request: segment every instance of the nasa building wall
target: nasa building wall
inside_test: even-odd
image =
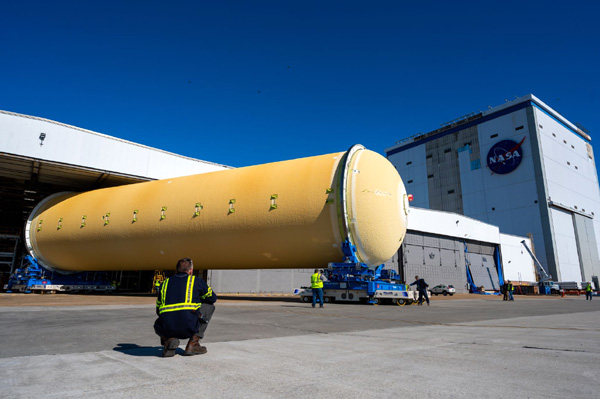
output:
[[[388,157],[400,174],[406,187],[408,192],[414,196],[410,206],[425,208],[429,208],[429,192],[427,174],[428,176],[428,165],[426,157],[426,151],[425,146],[414,146],[403,152],[399,153],[394,158]]]
[[[600,205],[598,182],[591,145],[581,138],[586,135],[534,96],[528,95],[432,132],[407,139],[386,150],[388,157],[402,176],[411,176],[412,184],[406,184],[408,193],[417,192],[413,205],[460,213],[499,226],[503,233],[532,236],[538,259],[555,280],[596,281],[600,267],[598,243],[600,223],[595,217]],[[419,166],[423,162],[416,158],[425,154],[425,172]]]
[[[482,159],[480,168],[465,167],[465,162],[461,162],[461,180],[463,184],[463,197],[465,214],[475,218],[500,227],[503,233],[523,235],[531,234],[538,250],[537,255],[542,264],[547,264],[546,246],[540,211],[540,203],[544,203],[544,196],[538,195],[539,189],[536,178],[534,150],[532,146],[531,133],[525,108],[488,120],[478,125],[478,137]],[[459,158],[464,157],[465,153],[459,153]]]
[[[531,113],[537,130],[547,196],[550,227],[553,233],[555,249],[554,254],[558,272],[553,277],[560,281],[591,281],[592,277],[600,275],[599,247],[600,223],[596,217],[600,211],[600,195],[593,151],[591,145],[573,131],[575,127],[549,114],[540,107],[534,106]]]
[[[510,280],[514,282],[537,282],[533,260],[521,242],[525,240],[525,244],[531,251],[531,241],[527,238],[505,234],[500,234],[500,243],[502,262],[504,280]]]

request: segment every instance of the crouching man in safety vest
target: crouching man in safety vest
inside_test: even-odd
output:
[[[173,276],[168,278],[162,283],[157,291],[158,298],[156,304],[156,310],[158,317],[154,325],[155,333],[160,336],[163,347],[163,357],[170,357],[174,356],[179,345],[179,339],[189,339],[184,354],[185,356],[203,354],[207,352],[206,347],[200,345],[199,341],[203,338],[209,322],[214,312],[217,296],[202,278],[193,276],[193,262],[189,257],[178,260],[176,268],[177,273]]]

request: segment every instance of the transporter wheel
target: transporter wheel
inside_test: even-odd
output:
[[[379,305],[381,302],[382,301],[378,298],[372,298],[373,305]]]
[[[455,294],[453,293],[448,294],[451,296],[452,296]]]
[[[447,291],[443,291],[443,295],[446,296],[448,295],[448,292]]]
[[[302,296],[302,298],[301,298],[303,302],[308,303],[310,300],[311,299],[307,296]]]
[[[324,303],[331,303],[332,301],[330,297],[324,297],[323,299]]]
[[[399,306],[403,306],[406,305],[407,301],[406,300],[402,298],[398,298],[397,300],[396,298],[395,304]]]
[[[411,299],[407,299],[406,302],[407,305],[411,305],[415,302]]]

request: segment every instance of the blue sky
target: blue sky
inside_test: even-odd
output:
[[[531,92],[573,122],[578,122],[589,130],[598,156],[599,120],[600,3],[591,1],[550,2],[544,1],[463,2],[431,1],[176,1],[12,1],[4,0],[0,14],[0,109],[48,118],[183,155],[238,167],[342,151],[357,143],[381,153],[399,139],[438,128],[444,122]]]

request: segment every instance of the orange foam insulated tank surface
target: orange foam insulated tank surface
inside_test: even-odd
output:
[[[29,251],[43,265],[52,269],[67,271],[143,270],[172,269],[179,258],[188,257],[193,259],[197,268],[212,269],[303,268],[326,267],[328,262],[343,261],[342,243],[347,236],[356,245],[358,259],[370,265],[377,265],[391,258],[400,246],[406,231],[408,208],[404,186],[394,167],[383,156],[355,145],[351,151],[190,176],[134,184],[75,194],[60,194],[47,198],[34,209],[27,223],[26,240]]]

